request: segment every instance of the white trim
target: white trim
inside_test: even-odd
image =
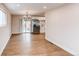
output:
[[[5,43],[1,51],[0,50],[0,55],[1,57],[2,53],[6,46],[8,42],[11,37],[11,34],[8,39]]]
[[[49,41],[47,37],[45,37],[45,39],[54,44],[66,51],[73,55],[78,56],[79,56],[78,54],[71,49],[67,47],[64,47],[64,46],[57,43],[50,40]]]

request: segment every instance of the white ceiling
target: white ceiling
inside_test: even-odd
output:
[[[64,5],[61,3],[4,3],[4,4],[9,10],[13,15],[23,15],[27,13],[25,12],[27,12],[32,15],[44,15],[45,12],[51,9],[58,8],[58,7]],[[45,8],[44,9],[44,7],[45,7]],[[46,9],[46,7],[47,7],[47,8]]]

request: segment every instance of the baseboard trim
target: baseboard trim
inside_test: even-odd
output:
[[[14,34],[22,34],[18,32],[19,33],[11,33]]]
[[[10,39],[12,35],[12,33],[9,38],[6,42],[0,54],[0,56],[1,56],[6,46]]]
[[[55,42],[53,42],[49,40],[46,38],[44,38],[52,44],[54,44],[64,50],[71,54],[73,56],[77,55],[73,52],[74,51],[70,49],[62,46],[63,45],[58,44]]]
[[[24,32],[22,33],[12,33],[12,35],[15,34],[22,34],[26,33],[37,34],[46,34],[44,33],[38,33],[28,32]]]

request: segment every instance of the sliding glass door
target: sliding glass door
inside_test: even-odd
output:
[[[31,31],[31,21],[29,20],[22,20],[22,33],[28,32],[29,34]]]

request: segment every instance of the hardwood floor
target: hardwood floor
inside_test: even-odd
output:
[[[26,33],[24,34],[12,35],[11,39],[10,40],[7,45],[2,54],[2,56],[71,56],[71,54],[67,52],[53,44],[52,44],[46,40],[44,39],[44,35],[42,34],[34,34]]]

